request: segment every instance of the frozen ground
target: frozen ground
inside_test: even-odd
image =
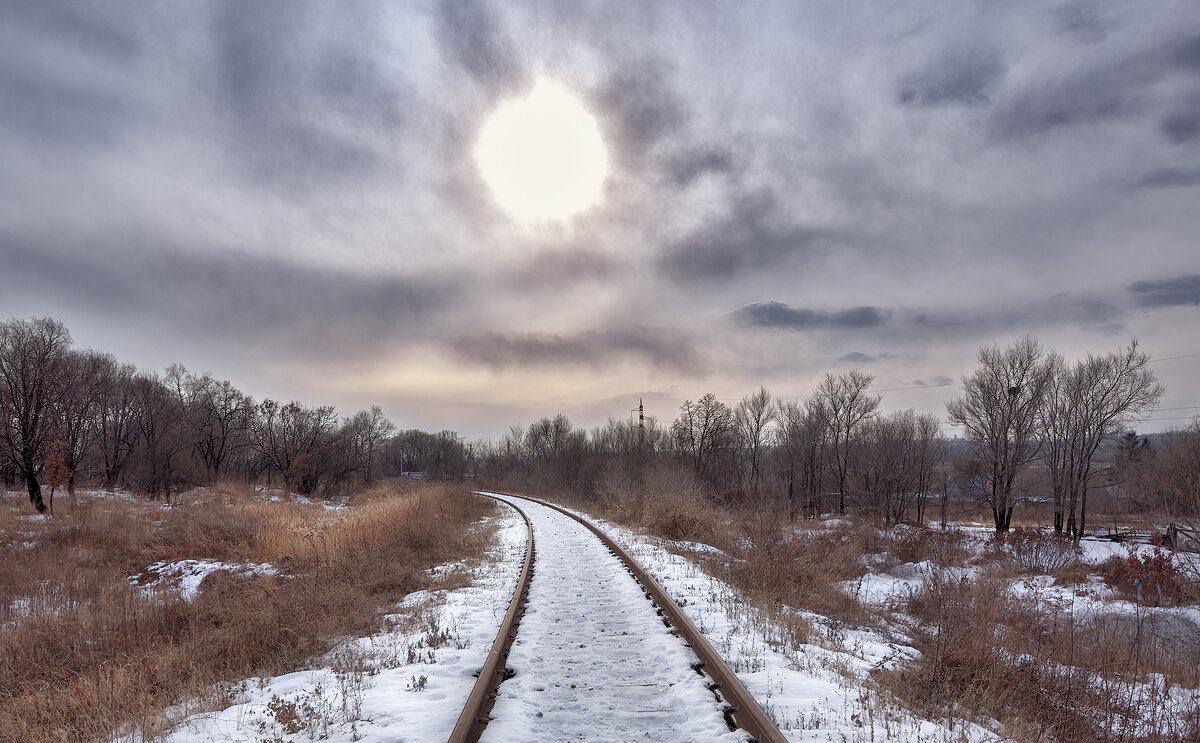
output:
[[[708,679],[690,668],[698,660],[681,638],[672,635],[621,562],[584,526],[550,508],[527,501],[496,496],[517,503],[529,516],[534,527],[536,557],[527,610],[507,662],[517,675],[503,684],[481,743],[524,743],[532,741],[656,741],[729,742],[746,740],[746,733],[729,731],[716,698],[707,688]]]
[[[541,740],[743,740],[744,733],[727,731],[712,695],[689,666],[695,659],[663,626],[626,572],[583,528],[548,509],[521,502],[535,523],[538,554],[529,608],[508,662],[518,674],[503,684],[484,743]],[[397,611],[396,629],[374,637],[346,641],[316,669],[269,679],[251,679],[224,691],[232,700],[219,711],[190,714],[183,706],[175,712],[186,720],[169,739],[178,743],[197,741],[433,741],[447,739],[510,598],[524,546],[524,523],[510,513],[504,517],[490,567],[473,570],[473,586],[458,591],[412,594]],[[919,719],[867,682],[871,672],[916,656],[899,626],[894,633],[849,627],[815,614],[784,609],[809,622],[814,631],[802,637],[748,605],[730,586],[705,574],[697,561],[722,557],[719,550],[699,542],[676,543],[645,537],[610,523],[592,519],[644,565],[693,619],[791,741],[970,743],[1005,739],[971,722]],[[1054,585],[1046,576],[1012,582],[1013,594],[1038,602],[1063,602],[1075,612],[1138,610],[1095,579],[1073,588]],[[981,568],[942,568],[930,563],[905,563],[843,586],[866,603],[898,606],[931,570],[954,571],[955,577],[973,579]],[[1085,548],[1084,559],[1094,564],[1124,550],[1118,545],[1094,543]],[[1154,614],[1197,615],[1198,609],[1155,609]],[[463,568],[449,564],[433,571],[435,575]]]
[[[870,671],[916,655],[916,650],[873,631],[846,628],[813,613],[793,612],[812,623],[818,635],[805,642],[749,605],[728,585],[704,573],[696,563],[664,548],[668,544],[692,553],[712,553],[713,547],[691,543],[671,543],[644,537],[622,527],[581,514],[607,533],[645,567],[691,618],[774,720],[789,741],[837,741],[841,743],[864,743],[883,740],[899,743],[914,743],[998,741],[1003,739],[972,723],[921,720],[871,689],[865,682]]]
[[[391,629],[376,636],[346,640],[314,668],[272,678],[250,679],[213,693],[228,700],[215,706],[212,699],[201,699],[171,711],[180,723],[167,739],[172,743],[266,743],[313,740],[397,743],[447,740],[475,681],[474,674],[483,664],[511,598],[524,553],[526,528],[519,516],[506,509],[499,523],[497,544],[482,567],[471,569],[472,585],[458,590],[410,593],[391,618]],[[435,576],[464,568],[459,564],[432,571]],[[124,736],[124,740],[138,740],[136,733]],[[197,711],[218,706],[216,711]]]
[[[261,576],[276,575],[278,571],[270,564],[227,563],[218,561],[185,559],[171,562],[158,562],[147,567],[143,574],[129,578],[131,584],[148,591],[176,588],[184,600],[189,602],[195,599],[204,580],[209,574],[221,570],[240,576]]]

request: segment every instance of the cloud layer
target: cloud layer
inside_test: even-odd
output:
[[[1103,351],[1136,334],[1159,357],[1196,353],[1200,296],[1195,239],[1200,227],[1200,42],[1191,1],[1173,0],[1135,7],[1113,1],[1059,4],[942,1],[867,8],[852,4],[532,3],[445,0],[426,4],[225,2],[6,3],[0,35],[0,315],[47,313],[76,321],[77,337],[155,368],[181,358],[275,395],[328,393],[343,408],[380,402],[405,425],[454,426],[479,435],[558,409],[579,416],[651,389],[667,400],[715,391],[732,399],[762,383],[784,394],[803,394],[823,372],[865,364],[887,388],[946,388],[893,402],[937,411],[978,347],[1032,331],[1068,352]],[[480,180],[470,153],[482,119],[502,100],[525,90],[541,75],[574,90],[598,120],[613,163],[602,203],[570,224],[532,229],[509,223]],[[1194,368],[1163,367],[1171,404],[1190,405],[1200,399]],[[486,399],[509,390],[502,409],[471,408],[464,400]]]

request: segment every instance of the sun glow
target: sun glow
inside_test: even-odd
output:
[[[608,169],[608,155],[596,120],[575,96],[560,86],[544,79],[538,81],[526,97],[507,101],[500,105],[484,123],[475,147],[475,157],[482,176],[499,205],[514,218],[527,224],[550,221],[565,221],[599,202]]]

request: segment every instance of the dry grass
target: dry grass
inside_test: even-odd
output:
[[[999,721],[1013,740],[1024,741],[1054,740],[1063,743],[1102,741],[1191,741],[1200,729],[1200,708],[1195,701],[1172,708],[1161,691],[1172,683],[1194,690],[1200,681],[1195,641],[1182,643],[1179,626],[1139,616],[1093,615],[1049,611],[1033,599],[1013,597],[1004,581],[993,573],[973,582],[930,577],[909,603],[907,612],[917,619],[916,639],[923,656],[913,665],[876,676],[880,683],[910,706],[936,717],[952,714]]]
[[[128,501],[81,497],[74,512],[49,519],[21,519],[23,503],[10,495],[0,506],[0,527],[4,535],[0,574],[0,740],[101,741],[140,727],[150,739],[162,731],[162,710],[180,700],[210,693],[219,682],[289,671],[328,651],[337,637],[368,634],[377,628],[383,609],[408,592],[428,586],[427,567],[481,553],[489,536],[473,526],[493,506],[462,488],[431,484],[416,488],[385,485],[361,496],[343,511],[333,512],[314,504],[260,501],[247,488],[220,488],[186,496],[171,510]],[[186,558],[274,564],[282,575],[250,577],[219,571],[206,578],[196,599],[189,603],[172,591],[145,593],[127,580],[154,562]]]

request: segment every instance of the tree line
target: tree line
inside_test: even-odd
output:
[[[497,441],[468,443],[453,431],[398,430],[378,406],[341,418],[332,407],[271,400],[255,401],[232,383],[172,365],[162,373],[143,371],[106,353],[76,347],[62,322],[44,317],[0,322],[0,475],[8,487],[21,482],[38,511],[51,507],[56,487],[73,493],[77,482],[133,490],[154,498],[232,478],[304,494],[333,495],[392,476],[473,477],[532,489],[563,490],[593,499],[611,491],[645,491],[648,478],[670,477],[718,501],[785,513],[790,519],[855,509],[891,523],[926,520],[931,503],[944,510],[952,492],[977,498],[990,507],[997,534],[1009,530],[1015,505],[1023,497],[1045,491],[1053,505],[1055,529],[1078,537],[1086,526],[1088,494],[1099,484],[1114,489],[1135,505],[1162,505],[1181,515],[1200,511],[1200,423],[1165,437],[1157,447],[1130,431],[1157,405],[1164,391],[1135,339],[1122,350],[1069,362],[1031,337],[979,350],[976,369],[961,378],[961,394],[947,403],[947,421],[962,428],[964,440],[948,441],[938,417],[911,409],[885,413],[871,387],[876,378],[860,370],[826,375],[805,398],[777,398],[763,387],[730,405],[711,394],[683,402],[674,421],[612,419],[590,430],[574,427],[564,414],[512,427]]]
[[[638,491],[651,471],[688,479],[717,502],[783,511],[790,519],[851,508],[878,516],[886,523],[925,520],[930,503],[940,505],[943,520],[948,497],[955,492],[989,505],[997,534],[1009,531],[1014,507],[1020,498],[1047,491],[1054,508],[1053,528],[1078,539],[1086,525],[1088,493],[1098,485],[1113,486],[1145,505],[1151,501],[1189,515],[1199,508],[1187,474],[1200,481],[1200,429],[1196,425],[1165,439],[1163,455],[1130,430],[1154,409],[1164,393],[1136,339],[1119,351],[1070,361],[1028,336],[1005,347],[981,347],[975,370],[961,378],[962,393],[947,404],[947,421],[963,428],[965,438],[952,447],[937,416],[909,409],[888,413],[880,411],[881,396],[870,391],[875,377],[858,369],[825,376],[806,398],[781,400],[762,388],[730,405],[711,394],[683,402],[674,421],[612,419],[590,431],[574,428],[564,414],[541,419],[527,427],[515,426],[479,455],[481,475],[518,486],[571,491],[588,498],[613,490]],[[1121,441],[1112,455],[1101,447]]]
[[[191,487],[233,478],[305,494],[328,495],[371,484],[377,479],[428,465],[462,473],[468,466],[467,448],[454,433],[429,434],[412,430],[399,433],[378,406],[342,418],[329,406],[309,407],[297,401],[255,400],[228,381],[192,372],[175,363],[162,373],[140,370],[110,354],[75,347],[68,329],[57,319],[42,317],[0,322],[0,473],[7,487],[22,482],[35,509],[52,509],[54,490],[62,486],[72,495],[78,482],[136,491],[157,499]]]

